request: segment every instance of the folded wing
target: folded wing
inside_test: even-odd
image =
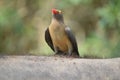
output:
[[[72,33],[69,27],[67,27],[66,26],[65,31],[72,45],[74,54],[79,56],[78,48],[77,43],[75,37]]]
[[[49,31],[48,27],[45,31],[45,40],[46,42],[53,51],[54,51],[54,47],[52,41]]]

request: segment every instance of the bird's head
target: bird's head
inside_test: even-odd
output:
[[[62,12],[61,10],[53,9],[52,8],[52,12],[53,18],[59,21],[63,21],[63,17]]]
[[[58,14],[62,14],[61,10],[53,9],[52,10],[52,14],[54,15]]]

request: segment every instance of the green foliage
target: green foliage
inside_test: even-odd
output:
[[[116,24],[119,24],[115,22],[118,20],[119,23],[120,21],[120,17],[119,19],[120,13],[120,9],[119,11],[120,5],[120,1],[118,0],[113,0],[115,1],[112,0],[109,2],[110,3],[101,8],[97,9],[98,15],[101,17],[100,24],[102,24],[102,26],[106,28],[107,27],[116,27]]]
[[[95,58],[110,58],[111,56],[111,50],[110,52],[111,47],[109,43],[110,42],[106,42],[108,41],[104,39],[97,36],[93,36],[88,38],[87,38],[85,42],[80,50],[82,57]]]
[[[118,43],[116,46],[115,46],[111,52],[112,52],[111,56],[115,58],[116,57],[120,57],[120,39]]]
[[[110,52],[111,50],[111,56],[109,57],[120,57],[120,53],[119,55],[120,49],[119,39],[120,29],[120,16],[119,18],[120,14],[120,9],[119,11],[120,5],[120,0],[110,0],[108,4],[101,8],[97,9],[97,12],[99,13],[97,13],[101,18],[99,21],[100,28],[101,27],[105,28],[103,29],[106,30],[106,34],[108,35],[109,33],[109,37],[112,37],[110,38],[108,39],[107,35],[105,38],[106,38],[108,42],[112,39],[114,40],[114,41],[108,44],[112,44],[116,42],[117,45],[111,45],[112,48],[108,48],[109,50]],[[111,36],[114,35],[116,33],[118,33],[118,35],[115,35],[119,37],[115,37],[115,38]]]
[[[18,14],[17,16],[17,12],[13,9],[9,8],[1,8],[0,11],[1,11],[0,16],[0,28],[3,29],[5,29],[0,31],[2,31],[6,30],[7,29],[12,28],[13,32],[12,30],[13,34],[15,31],[17,34],[21,34],[23,30],[24,30],[22,21],[19,16]],[[16,35],[16,34],[15,33],[15,35]]]
[[[61,8],[64,8],[73,6],[81,4],[89,4],[93,1],[91,0],[66,0],[60,1],[62,0],[56,0],[60,3],[59,4],[58,6]]]
[[[33,35],[32,37],[31,34],[36,34],[33,32],[35,31],[31,29],[33,28],[29,26],[29,27],[28,29],[26,25],[25,27],[23,20],[22,22],[22,19],[18,14],[16,10],[14,8],[8,7],[7,7],[4,6],[0,8],[1,13],[0,14],[0,43],[1,41],[0,48],[0,52],[3,53],[10,53],[8,54],[13,53],[14,55],[17,51],[18,53],[21,52],[24,54],[24,52],[27,52],[30,48],[34,47],[34,46],[33,42],[35,41],[33,37],[32,39]],[[29,46],[31,45],[32,47]],[[33,33],[30,33],[31,32]]]

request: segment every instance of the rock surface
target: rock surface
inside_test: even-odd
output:
[[[0,80],[120,80],[120,58],[110,59],[87,59],[69,58],[52,57],[40,56],[0,56]]]

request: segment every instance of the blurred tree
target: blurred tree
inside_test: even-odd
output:
[[[44,32],[45,28],[49,25],[51,17],[51,12],[49,11],[53,8],[57,8],[62,10],[65,18],[65,22],[70,25],[70,26],[72,30],[76,35],[77,40],[79,45],[79,50],[81,55],[87,57],[97,57],[101,58],[114,57],[120,56],[118,52],[119,52],[120,48],[120,36],[119,38],[120,30],[120,10],[119,12],[120,4],[120,0],[53,0],[49,1],[45,0],[11,0],[13,1],[7,0],[0,0],[0,43],[0,52],[7,53],[14,53],[12,54],[18,53],[22,54],[27,52],[31,52],[31,50],[33,54],[48,54],[53,53],[49,48],[45,42],[44,39]]]
[[[20,15],[19,15],[17,10],[14,4],[13,5],[14,1],[13,3],[8,1],[9,0],[4,0],[6,1],[2,1],[2,4],[5,4],[3,5],[1,5],[0,10],[1,11],[0,16],[0,43],[1,41],[0,47],[0,51],[1,53],[16,54],[17,52],[17,54],[21,53],[19,54],[25,54],[23,53],[29,52],[30,49],[35,48],[35,43],[33,42],[37,40],[34,38],[32,39],[33,36],[30,34],[35,34],[34,29],[33,31],[32,28],[33,30],[32,25],[31,27],[29,23],[29,30],[24,24],[23,20]],[[31,32],[32,29],[32,31],[32,33],[29,32]]]

